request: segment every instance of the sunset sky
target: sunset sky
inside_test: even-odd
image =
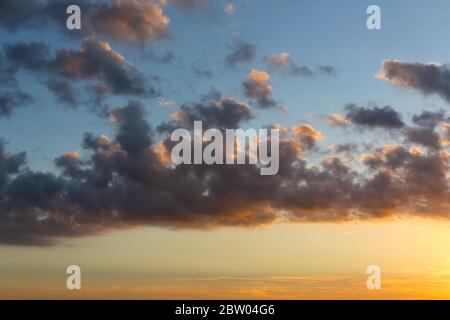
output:
[[[450,299],[450,111],[450,42],[445,40],[450,31],[450,3],[446,0],[421,1],[239,0],[104,0],[2,0],[0,10],[0,298],[249,299]],[[279,174],[263,177],[254,165],[172,165],[170,133],[179,127],[190,130],[197,119],[210,129],[277,128],[281,131]],[[82,291],[66,290],[66,267],[75,264],[82,268]],[[366,288],[366,268],[371,265],[381,266],[383,289],[372,291]],[[66,29],[66,7],[78,3],[82,16],[82,30]],[[382,30],[368,30],[366,8],[374,3],[381,7]]]

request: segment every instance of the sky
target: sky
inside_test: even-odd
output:
[[[450,83],[449,44],[444,40],[450,30],[449,1],[360,1],[153,0],[103,1],[5,0],[0,5],[0,298],[185,299],[450,299],[449,209]],[[276,128],[280,130],[280,169],[275,176],[262,176],[254,165],[174,165],[170,159],[172,131],[179,128],[191,130],[195,120],[202,120],[206,129]],[[82,271],[82,291],[66,290],[67,265],[78,264]],[[366,268],[377,264],[382,270],[382,290],[368,290]],[[67,30],[67,5],[76,3],[81,9],[81,30]],[[380,6],[382,30],[368,30],[366,7],[374,4]]]

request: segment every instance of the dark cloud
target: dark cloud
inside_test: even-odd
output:
[[[0,117],[7,117],[11,116],[15,109],[26,105],[32,102],[34,100],[28,94],[24,93],[19,90],[7,90],[1,91],[0,89]]]
[[[158,128],[159,131],[165,132],[169,132],[179,127],[184,128],[191,129],[193,125],[194,121],[202,121],[205,128],[231,129],[240,127],[241,123],[251,120],[253,116],[250,106],[240,102],[232,98],[223,98],[219,95],[206,98],[201,102],[190,105],[182,105],[179,111],[172,113],[172,122],[162,124]]]
[[[288,52],[282,52],[276,55],[269,55],[265,57],[265,62],[267,66],[270,70],[279,70],[284,73],[295,76],[312,77],[317,74],[336,75],[336,69],[332,66],[317,65],[316,72],[307,66],[300,66],[295,63]]]
[[[87,82],[87,91],[94,95],[96,104],[100,105],[103,96],[109,93],[119,95],[144,96],[156,96],[157,90],[149,83],[149,79],[145,77],[128,61],[119,53],[113,50],[108,43],[99,41],[90,37],[82,42],[80,50],[61,49],[52,55],[47,44],[40,42],[4,44],[5,59],[12,69],[17,70],[22,68],[36,75],[39,81],[46,85],[49,90],[54,93],[58,102],[74,106],[78,104],[76,85],[78,81]]]
[[[99,88],[116,94],[145,95],[155,94],[154,88],[146,87],[144,76],[129,62],[119,53],[113,50],[108,43],[103,43],[93,39],[84,40],[79,51],[63,49],[58,52],[54,60],[49,63],[55,70],[65,77],[72,79],[100,79],[101,83]]]
[[[169,19],[165,16],[161,5],[156,1],[151,0],[145,1],[132,0],[126,1],[115,0],[111,1],[100,1],[80,0],[76,1],[62,0],[2,0],[0,4],[0,26],[10,31],[16,31],[21,29],[40,30],[44,28],[52,28],[68,35],[92,36],[93,35],[105,37],[110,39],[143,45],[150,41],[167,38],[169,30]],[[66,27],[66,8],[70,5],[79,5],[82,11],[82,29],[78,31],[69,31]]]
[[[69,82],[63,80],[55,79],[50,79],[46,80],[45,84],[49,91],[53,93],[58,103],[65,104],[74,107],[78,106],[77,95],[80,93],[75,92],[75,89],[71,86]]]
[[[25,172],[13,180],[10,183],[5,194],[7,198],[14,199],[14,207],[20,210],[20,209],[27,210],[27,207],[37,207],[43,210],[49,210],[53,208],[56,201],[62,194],[64,185],[62,180],[49,173],[33,172]]]
[[[380,187],[388,187],[382,194],[387,195],[380,200],[386,200],[387,204],[398,204],[406,198],[409,199],[412,211],[423,209],[428,214],[432,214],[433,208],[444,207],[448,207],[449,195],[447,172],[449,168],[448,158],[437,153],[426,154],[412,150],[412,151],[403,146],[398,145],[396,146],[389,145],[381,149],[377,150],[374,154],[366,156],[366,160],[376,163],[375,167],[380,181]],[[424,200],[423,207],[419,200],[415,205],[410,196],[421,194]],[[437,214],[445,214],[446,210]],[[375,175],[372,184],[376,182]],[[389,197],[389,191],[393,193]],[[381,199],[377,193],[377,199]]]
[[[228,66],[235,67],[239,64],[253,61],[256,55],[256,46],[253,44],[245,42],[240,39],[235,39],[227,45],[228,51],[225,58],[226,62]]]
[[[0,52],[0,86],[5,87],[15,87],[17,86],[17,82],[15,76],[17,70],[15,67],[10,65],[7,61],[2,52]]]
[[[450,102],[450,71],[447,65],[443,65],[435,63],[422,64],[420,63],[409,63],[393,60],[383,61],[382,70],[377,75],[378,78],[395,85],[409,87],[413,88],[425,94],[437,94],[444,98],[448,102]]]
[[[403,128],[403,132],[408,141],[414,143],[419,144],[426,147],[434,149],[440,149],[441,146],[439,133],[435,132],[434,127],[409,127],[404,129]]]
[[[433,128],[437,126],[440,123],[448,120],[448,116],[447,118],[446,113],[444,110],[436,111],[437,112],[430,111],[426,111],[426,110],[422,112],[422,113],[414,115],[412,119],[414,123],[422,127]]]
[[[367,107],[360,107],[353,104],[349,104],[345,107],[346,111],[346,120],[350,121],[351,123],[359,126],[363,126],[371,128],[375,128],[398,129],[403,128],[405,125],[402,119],[401,120],[401,115],[390,106],[366,108]]]
[[[14,44],[9,43],[3,44],[6,59],[14,66],[23,68],[29,71],[42,71],[47,69],[49,62],[50,50],[47,44],[42,42],[33,42],[29,43],[19,42]]]
[[[19,88],[16,78],[16,74],[18,70],[16,66],[8,63],[8,57],[6,57],[4,52],[0,52],[0,117],[8,117],[12,115],[17,108],[28,105],[33,101],[32,97],[28,94],[24,92]],[[39,55],[39,51],[35,52]]]
[[[152,142],[150,136],[150,126],[144,118],[145,110],[143,105],[137,101],[133,101],[123,108],[117,108],[112,111],[112,113],[114,120],[119,126],[119,130],[117,136],[117,140],[122,148],[124,150],[130,155],[138,155],[151,145]]]
[[[420,151],[403,146],[389,145],[362,156],[364,167],[356,172],[337,156],[331,156],[313,164],[304,157],[318,146],[314,143],[324,137],[309,125],[297,125],[291,130],[283,129],[280,145],[280,172],[273,176],[261,176],[257,167],[250,165],[173,165],[163,160],[165,153],[170,152],[167,137],[159,144],[147,120],[144,105],[132,100],[127,106],[114,109],[112,118],[116,129],[115,137],[85,135],[83,142],[85,156],[81,157],[79,152],[69,152],[54,160],[61,174],[35,172],[27,168],[24,153],[9,154],[5,151],[4,144],[0,142],[0,242],[25,245],[49,245],[61,238],[85,236],[134,226],[151,225],[173,228],[208,228],[224,226],[258,226],[282,220],[294,222],[311,221],[337,222],[409,215],[449,217],[450,199],[448,175],[449,165],[448,157],[444,153]],[[188,122],[197,119],[210,121],[212,125],[237,125],[249,117],[244,104],[225,99],[204,107],[203,103],[179,109]],[[339,153],[354,149],[350,145],[335,151]],[[172,125],[180,127],[187,124],[175,121]]]
[[[412,122],[418,126],[407,126],[403,121],[401,115],[390,106],[366,108],[357,106],[353,104],[346,105],[347,112],[344,118],[337,114],[330,116],[327,120],[330,124],[339,125],[341,123],[346,126],[350,124],[356,125],[362,127],[392,129],[401,129],[401,132],[406,139],[405,142],[420,145],[434,150],[438,150],[442,148],[443,139],[436,130],[436,127],[448,120],[445,110],[435,111],[423,111],[412,116]]]
[[[8,182],[9,176],[18,173],[25,164],[26,153],[24,152],[19,153],[15,154],[10,154],[6,152],[5,148],[6,142],[2,139],[0,139],[0,188],[4,187]]]
[[[41,18],[37,18],[41,15],[45,15],[45,3],[40,0],[2,0],[0,3],[0,26],[10,31],[15,31],[19,29],[35,27],[40,22]],[[43,18],[41,22],[46,22]]]
[[[80,156],[79,152],[66,152],[63,156],[57,157],[54,161],[55,165],[63,170],[63,175],[69,177],[79,179],[86,178],[86,172],[81,168],[83,164],[83,160],[80,160]],[[89,139],[90,137],[88,134],[84,139]]]

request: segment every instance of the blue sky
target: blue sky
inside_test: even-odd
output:
[[[238,87],[251,68],[265,69],[263,59],[265,55],[288,51],[296,63],[311,66],[319,64],[333,65],[339,73],[334,77],[319,76],[313,80],[273,73],[271,79],[275,99],[288,108],[288,112],[284,115],[277,110],[259,111],[260,116],[252,125],[258,126],[275,121],[287,126],[306,121],[311,113],[323,115],[339,111],[346,103],[353,102],[363,104],[392,105],[401,111],[414,113],[427,106],[441,108],[442,102],[439,98],[425,98],[419,94],[391,87],[373,77],[384,59],[395,59],[417,62],[437,61],[447,63],[450,43],[444,41],[450,30],[450,22],[447,13],[450,8],[448,1],[434,1],[430,3],[423,1],[376,1],[382,11],[382,31],[369,31],[365,26],[365,9],[374,1],[283,1],[235,1],[235,13],[229,16],[224,13],[225,2],[209,10],[192,13],[180,11],[168,6],[165,14],[171,19],[170,30],[171,38],[150,44],[156,52],[174,51],[176,57],[172,63],[162,65],[142,58],[142,50],[129,45],[110,41],[112,48],[120,52],[146,75],[155,75],[161,78],[162,97],[180,104],[196,100],[213,88],[228,96],[243,97]],[[83,109],[75,110],[59,106],[43,86],[27,73],[22,73],[19,80],[36,100],[35,104],[18,110],[14,117],[1,119],[0,135],[7,139],[12,150],[27,150],[31,165],[37,169],[52,170],[51,160],[65,151],[79,149],[82,133],[87,131],[97,133],[111,133],[111,127],[108,123]],[[46,40],[54,48],[67,47],[76,48],[80,45],[78,39],[70,39],[50,30],[44,32],[24,31],[13,33],[2,31],[1,36],[3,41],[21,41]],[[226,66],[224,60],[226,44],[236,37],[257,46],[257,55],[253,62],[239,65],[235,70]],[[153,98],[143,100],[149,111],[149,120],[155,125],[165,119],[172,110],[158,107]],[[192,74],[192,63],[203,64],[214,72],[213,79],[200,79]],[[119,106],[127,101],[125,96],[111,101]],[[319,124],[320,129],[329,130]]]

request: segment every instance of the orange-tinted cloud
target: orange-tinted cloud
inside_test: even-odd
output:
[[[415,89],[424,94],[437,94],[443,97],[448,102],[450,102],[450,71],[448,66],[434,62],[424,64],[422,63],[409,63],[396,60],[387,60],[383,62],[382,68],[376,75],[377,78],[388,82],[394,85],[408,87]]]
[[[269,73],[265,71],[261,71],[257,69],[252,69],[248,75],[246,79],[242,84],[244,89],[244,93],[250,98],[255,100],[261,108],[267,108],[272,107],[276,105],[275,101],[271,98],[272,92],[272,87],[269,82],[270,78]]]
[[[25,153],[11,154],[0,144],[0,213],[0,241],[4,243],[27,244],[52,244],[57,238],[80,236],[141,225],[155,225],[173,228],[214,228],[224,226],[257,226],[278,222],[336,222],[373,219],[407,215],[448,218],[450,207],[448,152],[427,147],[421,148],[409,141],[404,144],[391,144],[362,154],[358,171],[351,167],[338,148],[326,151],[326,157],[319,162],[317,156],[312,163],[305,157],[310,153],[325,154],[316,143],[325,136],[310,125],[296,125],[289,131],[283,128],[280,140],[280,160],[279,173],[274,176],[261,176],[257,166],[249,165],[170,165],[168,157],[171,147],[169,134],[162,141],[157,139],[146,119],[144,105],[132,100],[128,105],[112,110],[112,121],[117,133],[112,137],[85,134],[83,142],[85,158],[76,153],[67,153],[55,160],[61,174],[36,172],[27,169]],[[226,124],[238,127],[247,119],[249,108],[246,104],[212,95],[202,108],[197,104],[182,107],[177,113],[184,115],[169,124],[170,130],[160,128],[162,133],[170,133],[176,126],[191,129],[189,121],[212,119],[219,125],[226,119],[232,122]],[[267,74],[255,71],[250,78],[261,82],[268,80]]]
[[[155,0],[116,0],[105,2],[100,2],[89,0],[83,0],[74,2],[56,0],[42,1],[27,1],[5,0],[0,3],[0,27],[13,31],[24,29],[34,29],[50,28],[58,30],[62,33],[69,34],[65,24],[60,22],[66,20],[66,8],[72,4],[78,4],[83,10],[81,31],[71,32],[70,36],[77,34],[85,37],[90,36],[108,37],[108,39],[143,45],[149,42],[168,37],[170,19],[164,15],[162,4]]]

